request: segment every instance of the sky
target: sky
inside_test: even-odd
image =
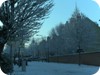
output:
[[[92,0],[54,0],[54,5],[51,12],[50,13],[49,18],[45,19],[44,22],[44,23],[41,28],[39,33],[37,34],[44,36],[46,36],[50,33],[51,29],[58,25],[60,23],[65,23],[68,19],[69,21],[69,19],[73,13],[75,9],[75,5],[77,4],[77,6],[80,11],[81,12],[95,22],[97,22],[100,26],[100,20],[99,22],[100,16],[100,8],[98,4],[97,6],[97,3]],[[100,0],[96,0],[98,1]]]
[[[100,16],[100,9],[99,4],[98,6],[96,2],[94,2],[94,0],[53,0],[54,4],[53,8],[51,9],[52,11],[50,13],[49,18],[45,19],[43,24],[40,30],[39,31],[38,35],[46,36],[50,33],[51,29],[57,26],[58,25],[60,24],[58,23],[65,23],[68,19],[69,21],[69,19],[74,11],[75,10],[75,6],[77,3],[77,6],[80,11],[81,12],[95,22],[97,22],[100,26],[100,20],[99,22]],[[0,0],[0,6],[2,2],[6,0]],[[100,3],[100,1],[99,0],[95,0],[96,1]],[[0,24],[1,26],[1,22]]]

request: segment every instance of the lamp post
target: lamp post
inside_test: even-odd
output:
[[[78,11],[76,6],[76,12],[77,10],[76,14],[77,13],[76,17],[77,15],[76,23],[77,27],[76,28],[77,38],[78,42],[76,43],[78,43],[78,47],[77,51],[78,55],[78,63],[80,67],[81,64],[81,53],[84,52],[82,48],[81,47],[82,40],[80,28],[80,24],[77,22],[80,20],[81,16],[79,14],[78,16]]]
[[[50,53],[50,43],[49,45],[50,41],[50,37],[47,37],[48,43],[49,41],[48,46],[48,63],[50,61],[49,57]]]
[[[82,48],[81,50],[80,46],[77,50],[78,56],[78,61],[79,67],[81,64],[81,53],[84,52]]]

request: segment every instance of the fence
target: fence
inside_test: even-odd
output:
[[[79,54],[67,55],[63,56],[59,56],[49,57],[49,60],[48,58],[49,62],[55,62],[68,63],[77,64],[81,63],[79,64],[84,64],[91,65],[100,66],[100,52],[95,52],[93,53],[84,53],[80,54],[80,56],[79,58]]]

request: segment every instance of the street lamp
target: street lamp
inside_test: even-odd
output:
[[[82,48],[81,50],[80,46],[77,50],[78,56],[78,61],[79,67],[81,64],[81,53],[84,52]]]

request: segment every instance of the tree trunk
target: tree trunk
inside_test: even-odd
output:
[[[2,52],[3,52],[4,46],[6,44],[0,44],[0,57]]]

